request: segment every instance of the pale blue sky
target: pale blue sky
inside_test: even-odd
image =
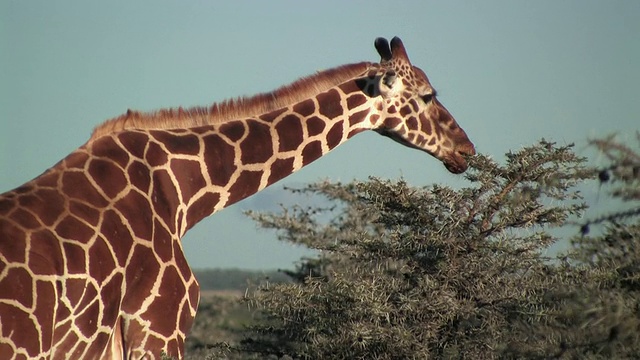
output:
[[[591,1],[587,0],[539,1],[319,1],[314,3],[297,1],[235,1],[224,4],[214,1],[56,1],[27,1],[3,0],[0,7],[0,192],[11,189],[38,175],[85,142],[96,125],[129,109],[150,110],[164,107],[202,105],[232,97],[267,91],[321,69],[352,62],[379,60],[372,43],[376,36],[401,36],[413,63],[426,71],[444,103],[480,150],[499,158],[507,151],[528,145],[542,137],[560,142],[584,144],[585,138],[616,132],[627,134],[637,130],[640,123],[640,1]],[[391,178],[405,177],[412,185],[425,185],[435,182],[460,185],[460,180],[434,159],[374,134],[362,134],[306,168],[269,189],[203,221],[184,238],[184,248],[192,267],[288,268],[305,251],[276,241],[272,233],[261,231],[240,213],[245,209],[273,209],[286,199],[279,190],[284,184],[295,185],[326,178],[336,180],[366,179],[370,175]]]

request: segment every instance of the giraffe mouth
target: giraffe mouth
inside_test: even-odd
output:
[[[465,172],[468,167],[468,165],[466,161],[462,156],[459,155],[455,156],[455,155],[450,157],[450,158],[443,161],[444,166],[445,166],[448,171],[454,174],[459,174]]]
[[[456,150],[450,152],[449,154],[445,155],[442,161],[444,165],[448,171],[454,174],[460,174],[466,171],[468,167],[466,157],[475,155],[475,149],[473,145],[469,143],[470,144],[457,147]]]

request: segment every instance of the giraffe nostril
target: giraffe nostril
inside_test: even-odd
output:
[[[476,154],[475,148],[473,144],[471,142],[467,142],[467,143],[460,145],[456,147],[456,151],[461,155],[472,156]]]

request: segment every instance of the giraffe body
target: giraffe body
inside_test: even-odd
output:
[[[343,66],[308,77],[273,92],[202,108],[167,110],[150,113],[129,112],[98,127],[89,141],[43,174],[16,189],[0,195],[0,358],[101,359],[159,358],[161,353],[182,358],[185,338],[193,322],[199,298],[199,286],[184,257],[180,240],[184,233],[203,218],[258,191],[309,164],[361,131],[374,130],[403,144],[426,151],[442,161],[450,172],[459,173],[467,169],[463,155],[474,155],[474,147],[456,121],[435,98],[435,92],[424,73],[410,63],[400,39],[394,38],[390,45],[382,38],[374,43],[383,60],[379,63],[362,63]]]

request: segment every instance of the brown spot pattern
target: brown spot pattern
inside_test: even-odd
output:
[[[134,191],[130,191],[126,196],[115,204],[115,208],[121,213],[124,218],[129,219],[136,219],[136,221],[132,221],[129,223],[136,237],[147,240],[151,240],[152,236],[152,230],[150,225],[152,222],[152,212],[149,200],[142,195]]]
[[[303,141],[303,133],[301,119],[295,115],[291,114],[285,116],[282,120],[277,123],[275,127],[279,146],[278,150],[281,152],[292,151],[298,148]]]
[[[143,160],[146,147],[149,142],[149,138],[148,135],[138,132],[126,132],[118,135],[118,139],[125,148],[127,152],[131,155]]]
[[[171,335],[175,330],[178,323],[178,313],[174,311],[167,311],[167,309],[179,309],[180,304],[186,293],[186,290],[182,281],[174,267],[167,267],[162,275],[163,279],[159,292],[160,296],[156,296],[150,307],[148,307],[146,317],[155,317],[155,320],[150,326],[151,330],[167,336]],[[164,316],[158,317],[153,316],[153,314],[164,314]]]
[[[149,167],[140,161],[134,161],[129,167],[127,171],[128,177],[129,175],[130,184],[144,193],[148,193],[150,186],[151,180]]]
[[[320,114],[324,116],[329,119],[333,119],[343,114],[344,110],[341,104],[341,97],[338,91],[334,89],[332,89],[324,93],[322,93],[317,96],[318,102],[322,104],[319,109]]]
[[[170,262],[173,256],[172,239],[172,235],[168,232],[164,228],[157,219],[154,222],[154,231],[153,248],[154,252],[158,255],[163,262]]]
[[[273,163],[268,181],[269,185],[285,177],[293,172],[294,158],[288,158],[286,159],[278,159]]]
[[[247,122],[248,130],[248,134],[240,144],[240,152],[241,162],[244,164],[250,164],[263,163],[273,156],[273,148],[272,141],[273,141],[269,126],[254,120],[250,120]]]
[[[244,136],[245,132],[245,128],[244,124],[236,122],[232,122],[228,123],[224,123],[219,126],[219,132],[225,136],[229,138],[229,140],[233,142],[237,142]]]
[[[152,131],[151,134],[156,140],[162,143],[171,154],[176,154],[197,155],[200,149],[199,138],[196,136],[191,134],[183,135],[177,135],[161,131]]]
[[[112,272],[115,267],[115,262],[106,240],[102,237],[98,237],[91,247],[90,247],[88,256],[91,260],[89,263],[89,273],[93,279],[94,279],[101,285],[104,281]]]
[[[228,183],[231,177],[237,168],[235,164],[235,151],[234,147],[226,143],[220,136],[214,134],[204,137],[205,151],[205,162],[208,174],[213,184],[222,186]]]
[[[76,218],[72,216],[67,216],[55,226],[55,231],[58,236],[55,235],[46,230],[34,233],[31,239],[32,243],[37,240],[52,242],[57,242],[58,237],[77,241],[85,243],[87,242],[93,234],[93,230]]]
[[[125,276],[125,280],[127,284],[126,292],[123,298],[122,306],[122,310],[128,313],[134,313],[142,307],[145,297],[135,296],[140,293],[150,294],[153,286],[156,279],[155,274],[159,274],[160,266],[157,262],[152,249],[141,245],[136,245],[133,250],[133,254],[126,270]],[[154,277],[147,276],[154,273]]]
[[[303,164],[307,165],[318,158],[322,155],[322,145],[320,141],[313,141],[305,146],[303,150],[302,149]]]
[[[96,142],[93,147],[93,154],[95,157],[108,159],[116,163],[120,168],[125,168],[128,163],[130,158],[129,153],[120,147],[115,141],[112,137],[103,137]]]
[[[69,242],[65,242],[62,244],[65,257],[68,260],[66,264],[66,269],[67,273],[72,274],[81,274],[86,272],[85,263],[86,262],[85,253],[84,249],[77,245],[73,243]]]
[[[116,197],[128,184],[127,180],[121,169],[115,164],[107,160],[93,159],[89,164],[88,172],[91,177],[107,196],[112,199]]]
[[[193,160],[171,159],[170,166],[171,170],[180,185],[180,192],[182,197],[182,201],[186,203],[190,201],[193,196],[207,184],[201,172],[201,166],[199,162]]]
[[[126,226],[123,220],[116,211],[111,210],[107,210],[104,215],[102,225],[99,232],[107,239],[111,239],[111,243],[115,250],[117,261],[119,266],[125,266],[129,251],[135,242],[132,235]]]
[[[0,279],[0,298],[7,299],[11,299],[16,301],[26,308],[29,308],[33,306],[33,295],[32,291],[33,283],[32,275],[24,268],[13,268],[8,270],[7,274],[4,278]],[[4,318],[2,324],[5,320]]]
[[[329,131],[327,135],[327,146],[331,149],[332,149],[342,142],[343,132],[343,123],[344,122],[340,121],[336,123],[335,123]]]
[[[167,162],[168,156],[166,152],[160,147],[160,145],[154,142],[150,142],[147,148],[145,155],[145,159],[148,164],[152,167],[162,166]]]
[[[12,241],[0,241],[0,252],[8,262],[19,263],[24,263],[26,260],[26,233],[21,229],[17,227],[13,224],[7,221],[0,220],[0,231],[6,239],[12,239]],[[2,297],[2,292],[0,292],[0,297]],[[0,266],[3,265],[0,261]],[[4,270],[3,267],[0,271]]]
[[[214,208],[220,199],[220,195],[216,193],[207,193],[194,202],[187,212],[187,230],[194,226],[196,222],[205,217],[209,215],[213,212]]]
[[[153,213],[162,219],[167,219],[166,224],[171,231],[175,233],[175,226],[174,221],[177,209],[180,203],[175,185],[169,173],[165,170],[158,170],[153,172],[152,179],[153,186],[152,187],[151,201],[153,208]]]
[[[64,272],[64,267],[61,247],[58,240],[55,235],[48,230],[43,230],[31,234],[30,241],[31,246],[29,253],[28,265],[30,270],[36,275],[62,275]]]
[[[65,172],[62,178],[62,191],[70,198],[80,200],[91,205],[96,208],[103,208],[109,203],[93,186],[89,181],[85,174],[77,172]],[[51,222],[43,221],[47,225],[51,225]],[[50,209],[51,213],[55,214],[54,210]],[[39,219],[44,220],[42,216]]]
[[[312,99],[307,99],[293,106],[293,111],[303,117],[307,117],[311,115],[315,112],[315,105]]]
[[[326,125],[325,121],[316,116],[312,116],[306,120],[306,123],[308,131],[308,135],[310,136],[314,136],[319,134],[323,132],[326,126]]]
[[[262,171],[243,171],[240,175],[238,179],[231,187],[229,191],[230,193],[229,200],[227,204],[232,204],[247,197],[248,196],[254,193],[258,190],[260,182],[262,175]]]

